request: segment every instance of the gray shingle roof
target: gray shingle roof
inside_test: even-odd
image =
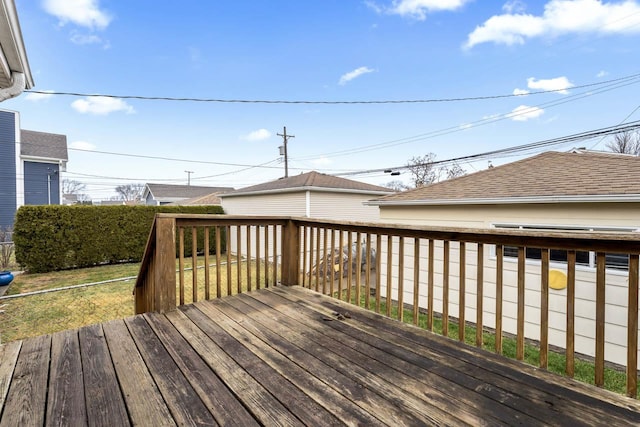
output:
[[[26,130],[21,130],[21,155],[68,161],[67,143],[67,139],[66,135],[54,134],[50,133]]]
[[[240,189],[224,195],[225,197],[248,194],[278,192],[282,191],[301,190],[311,188],[317,188],[358,192],[368,192],[380,195],[393,192],[391,189],[361,182],[324,174],[314,171],[276,180]]]
[[[554,152],[547,152],[536,156],[471,174],[378,199],[373,203],[390,204],[408,202],[432,202],[436,201],[453,202],[464,200],[535,198],[555,197],[559,198],[599,196],[640,196],[640,157],[609,153],[579,152],[564,153]]]
[[[157,200],[163,198],[179,198],[184,199],[198,197],[208,195],[214,193],[218,194],[233,191],[233,187],[218,187],[196,186],[182,185],[160,184],[148,183],[147,186],[153,197]]]

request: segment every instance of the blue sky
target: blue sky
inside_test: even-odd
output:
[[[284,176],[282,159],[278,152],[283,126],[296,137],[289,142],[290,175],[313,170],[336,174],[404,165],[410,157],[433,153],[442,160],[533,142],[640,119],[640,75],[614,84],[604,82],[639,74],[640,1],[556,0],[542,1],[418,0],[217,0],[213,1],[15,0],[36,90],[90,94],[249,100],[328,101],[416,100],[477,97],[517,94],[521,96],[471,101],[357,105],[187,102],[29,94],[4,102],[0,108],[20,111],[23,129],[67,134],[70,149],[68,171],[63,177],[85,182],[93,199],[109,199],[115,186],[131,182],[186,183],[188,169],[194,185],[243,187]],[[381,172],[350,176],[379,185],[393,179]],[[593,140],[554,147],[563,151],[577,145],[604,150],[606,141]],[[487,159],[460,164],[468,173],[488,167]],[[495,157],[493,165],[511,161],[518,157]],[[156,156],[166,161],[133,156]]]

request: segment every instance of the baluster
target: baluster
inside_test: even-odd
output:
[[[482,349],[483,343],[483,308],[484,272],[484,247],[482,243],[477,243],[477,270],[476,285],[477,289],[476,302],[476,346]]]
[[[381,297],[381,258],[382,238],[380,234],[376,234],[376,278],[375,301],[375,309],[376,313],[380,313]]]
[[[260,235],[262,226],[258,225],[256,228],[256,289],[261,289],[261,284],[262,280],[261,275],[261,250]]]
[[[209,264],[210,250],[210,230],[208,226],[204,228],[204,261],[205,283],[205,299],[208,300],[210,299],[210,268]]]
[[[331,231],[330,259],[331,265],[329,269],[330,279],[330,294],[333,298],[334,292],[336,259],[335,258],[335,229],[333,228],[329,231]]]
[[[495,350],[497,354],[502,354],[502,325],[503,303],[503,273],[504,251],[502,245],[496,245],[496,304],[495,313],[496,311],[495,328]]]
[[[362,250],[361,252],[362,240],[361,233],[357,231],[356,238],[356,247],[357,245],[356,254],[356,265],[355,272],[356,276],[355,291],[355,304],[360,307],[361,303],[361,286],[362,264]]]
[[[433,331],[434,317],[434,240],[430,239],[428,243],[428,300],[427,327],[429,331]]]
[[[443,303],[442,326],[442,333],[444,336],[448,336],[449,317],[449,268],[450,246],[450,242],[446,240],[443,243]]]
[[[215,229],[216,249],[216,294],[217,298],[221,298],[221,259],[220,255],[221,249],[221,242],[220,227],[216,225]]]
[[[464,343],[465,339],[465,332],[466,321],[465,317],[466,301],[466,247],[465,242],[460,242],[459,245],[459,318],[458,337],[459,341]]]
[[[241,236],[242,232],[242,228],[239,224],[236,227],[236,243],[237,247],[236,260],[236,291],[238,294],[242,293],[242,240]]]
[[[605,281],[606,263],[605,253],[599,252],[596,255],[596,337],[595,360],[595,385],[602,388],[604,384],[604,364],[605,338],[604,334],[605,330],[605,293],[606,285]]]
[[[194,225],[192,228],[192,302],[197,302],[198,295],[197,282],[197,269],[198,265],[197,252],[197,229]]]
[[[518,247],[518,261],[517,284],[517,323],[516,356],[517,360],[524,360],[524,344],[525,306],[524,302],[525,292],[525,247]]]
[[[628,397],[637,398],[637,370],[638,362],[637,358],[638,340],[638,293],[639,279],[638,275],[639,263],[639,255],[629,255],[628,313],[627,330],[627,378],[626,391]]]
[[[366,246],[365,250],[366,250],[365,262],[366,266],[365,281],[366,292],[365,299],[365,307],[367,310],[370,309],[370,300],[371,278],[371,234],[367,233],[366,236]]]
[[[179,281],[180,305],[185,305],[185,291],[184,262],[184,228],[179,226]]]
[[[404,319],[404,302],[403,298],[404,290],[404,237],[400,235],[399,240],[399,249],[398,258],[399,262],[398,269],[398,320],[403,321]]]
[[[231,256],[231,226],[227,224],[226,229],[226,255],[227,263],[226,267],[227,277],[227,295],[232,295],[232,273],[231,269],[232,265]]]
[[[387,237],[387,270],[386,293],[386,315],[390,317],[391,316],[392,294],[392,252],[393,236],[389,235]]]
[[[565,372],[570,378],[574,378],[575,342],[575,279],[576,251],[574,250],[567,251],[567,291],[566,314],[566,321],[567,325],[566,332],[566,361]]]
[[[413,304],[413,322],[416,327],[419,323],[419,271],[420,263],[419,265],[420,253],[420,238],[414,238],[414,271]]]
[[[549,249],[541,249],[541,299],[540,312],[541,316],[540,323],[540,357],[539,366],[542,368],[547,369],[548,365],[548,350],[549,306]]]
[[[353,267],[352,265],[353,261],[352,250],[353,243],[352,236],[352,232],[348,230],[347,235],[347,242],[348,247],[347,266],[347,300],[350,304],[352,302],[351,300]]]

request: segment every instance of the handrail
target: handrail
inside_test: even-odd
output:
[[[406,306],[414,324],[426,313],[427,328],[433,331],[435,314],[441,318],[444,334],[448,336],[453,324],[471,323],[477,326],[475,344],[483,346],[482,331],[488,328],[495,332],[495,352],[502,353],[503,333],[516,336],[516,357],[524,359],[525,339],[535,339],[540,345],[540,367],[547,369],[549,346],[566,348],[566,374],[573,377],[575,352],[589,354],[595,358],[595,385],[603,386],[605,360],[625,364],[627,368],[627,395],[636,397],[638,358],[638,275],[640,251],[640,233],[464,228],[325,220],[285,216],[262,216],[157,214],[150,232],[136,284],[136,312],[173,310],[179,304],[197,301],[202,283],[196,270],[204,270],[204,299],[278,284],[301,285],[391,315],[393,310],[402,321]],[[611,323],[606,310],[617,309],[618,305],[611,307],[611,294],[620,300],[621,289],[625,287],[626,324]],[[566,271],[566,291],[550,291],[549,272],[559,268]],[[604,336],[606,328],[626,328],[624,356],[619,351],[621,345]],[[625,272],[609,270],[605,254],[626,254]],[[596,308],[587,315],[575,312],[579,300]],[[581,268],[575,255],[590,253],[592,264]],[[551,250],[566,251],[566,259],[559,265]],[[540,248],[535,263],[527,257],[529,248]],[[187,273],[185,252],[191,253],[192,272]],[[465,342],[465,328],[459,328],[456,339]],[[191,274],[192,297],[184,291],[190,286],[185,274]],[[582,333],[580,342],[575,340],[579,325]],[[567,342],[559,342],[559,334],[564,334]],[[531,317],[531,306],[540,314]],[[564,317],[564,325],[558,325],[559,316]],[[616,286],[614,294],[607,291],[610,286]],[[584,336],[585,322],[591,329]],[[175,261],[179,260],[177,280]],[[213,250],[216,259],[209,259]],[[584,348],[591,341],[594,347]]]

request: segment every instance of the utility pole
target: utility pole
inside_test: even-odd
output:
[[[184,172],[188,174],[188,186],[190,186],[190,177],[192,173],[195,173],[192,171],[185,170]]]
[[[285,126],[283,131],[283,135],[278,133],[277,135],[283,137],[284,143],[284,153],[285,173],[285,178],[289,177],[288,176],[288,157],[287,148],[288,138],[293,138],[296,136],[294,135],[287,135],[286,126]]]

